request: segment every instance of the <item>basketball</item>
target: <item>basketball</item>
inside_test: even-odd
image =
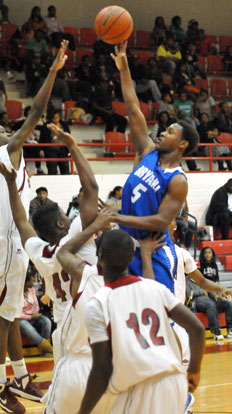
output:
[[[125,9],[119,6],[109,6],[104,8],[100,11],[96,17],[95,22],[95,30],[98,37],[102,40],[107,43],[114,44],[120,43],[128,39],[132,32],[133,28],[133,21],[131,16],[129,12]]]

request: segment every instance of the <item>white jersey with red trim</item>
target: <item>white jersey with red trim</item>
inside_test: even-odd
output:
[[[193,258],[190,254],[186,249],[181,248],[175,244],[175,248],[177,256],[177,275],[174,284],[174,293],[175,295],[180,301],[183,305],[185,303],[186,291],[186,287],[185,274],[189,274],[196,270],[197,266]]]
[[[108,329],[108,338],[111,339],[113,358],[113,373],[109,385],[109,389],[112,393],[116,394],[126,390],[130,387],[150,377],[162,378],[171,374],[183,372],[180,351],[167,315],[179,302],[169,290],[163,285],[154,281],[133,276],[128,276],[107,284],[101,289],[96,294],[88,303],[86,315],[86,323],[91,343],[101,341],[98,329],[94,340],[95,334],[91,328],[97,320],[104,319],[104,326],[103,339]]]
[[[32,237],[27,240],[25,245],[25,249],[29,257],[45,281],[46,289],[46,294],[51,298],[54,303],[54,316],[55,322],[59,323],[62,319],[67,304],[71,299],[70,288],[71,278],[63,269],[56,256],[59,249],[63,245],[69,240],[80,232],[80,225],[77,217],[71,224],[68,234],[64,237],[54,246],[50,246],[49,244],[38,237]],[[86,250],[84,246],[79,250],[78,255],[79,255],[90,264],[95,264],[96,260],[96,249],[91,241],[88,241]]]

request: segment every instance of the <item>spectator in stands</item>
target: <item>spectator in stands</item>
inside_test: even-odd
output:
[[[207,113],[202,113],[200,117],[200,125],[197,127],[200,138],[200,143],[219,143],[217,138],[219,134],[219,129],[218,131],[217,125],[215,121],[211,121]],[[232,155],[229,147],[224,145],[219,146],[212,146],[212,156],[217,157],[228,156]],[[200,155],[209,156],[209,147],[199,147]],[[217,160],[219,170],[226,170],[223,160]],[[232,164],[230,160],[225,161],[229,170],[231,170],[231,166]]]
[[[199,89],[195,87],[195,83],[192,77],[187,65],[184,61],[181,61],[177,63],[176,70],[173,77],[173,85],[177,92],[184,90],[187,92],[188,98],[195,102],[200,91]]]
[[[148,59],[145,69],[147,72],[147,78],[150,80],[155,80],[159,89],[162,84],[162,73],[161,69],[158,68],[156,60],[154,57],[152,57]]]
[[[60,174],[64,175],[69,174],[69,161],[61,161],[48,161],[47,163],[48,175],[57,175],[59,166]],[[46,158],[67,158],[69,153],[67,148],[63,146],[53,146],[49,147],[44,147],[44,153]],[[70,128],[69,130],[68,124],[60,119],[60,111],[56,109],[51,109],[47,115],[47,123],[54,123],[58,127],[62,129],[66,132],[70,133]],[[54,136],[53,132],[48,128],[46,123],[45,126],[41,130],[39,143],[59,143],[56,136]]]
[[[73,196],[72,200],[69,204],[66,214],[67,216],[70,220],[72,222],[75,217],[79,216],[80,212],[79,211],[80,201],[83,194],[83,191],[82,186],[79,191],[78,195]]]
[[[170,32],[174,34],[176,42],[179,44],[180,48],[181,48],[185,45],[186,41],[186,36],[185,32],[181,26],[181,17],[179,16],[174,16],[172,19],[171,25],[170,28]]]
[[[3,0],[0,0],[0,13],[1,11],[0,25],[2,25],[4,23],[10,23],[9,16],[9,10],[8,6],[4,5],[3,2],[4,4]]]
[[[161,98],[161,94],[157,84],[156,80],[150,79],[148,77],[148,72],[146,69],[145,65],[139,62],[139,58],[137,55],[133,55],[130,60],[130,65],[132,78],[133,80],[136,84],[135,88],[138,96],[140,100],[147,102],[148,100],[152,100],[154,102],[158,102]]]
[[[183,52],[183,58],[185,62],[186,62],[191,73],[191,76],[194,77],[197,75],[195,74],[199,74],[201,78],[205,79],[207,78],[206,75],[205,71],[200,63],[197,52],[196,51],[196,45],[192,42],[188,44],[186,49]]]
[[[159,105],[158,113],[165,111],[168,112],[170,118],[173,123],[176,119],[177,118],[173,103],[173,98],[170,92],[164,92],[166,93],[162,94],[162,98]]]
[[[112,65],[113,65],[113,61],[111,57],[110,58],[110,53],[114,53],[114,45],[104,42],[100,39],[99,39],[94,43],[93,47],[94,53],[94,58],[96,62],[100,54],[104,54],[106,56],[107,62],[108,63]]]
[[[208,91],[202,88],[199,95],[198,99],[196,103],[196,108],[198,111],[199,115],[204,114],[202,113],[207,113],[208,116],[210,120],[214,120],[216,113],[216,103],[213,97],[209,95]]]
[[[36,192],[37,196],[31,200],[30,205],[29,211],[30,221],[31,221],[33,214],[41,207],[45,205],[49,205],[55,202],[53,202],[53,201],[48,198],[48,191],[46,187],[40,187],[36,189]]]
[[[177,98],[174,102],[174,108],[176,112],[177,119],[184,120],[188,122],[193,128],[196,128],[196,122],[194,116],[194,108],[192,100],[188,100],[188,96],[186,91],[182,89],[179,94],[179,98]]]
[[[65,39],[69,41],[69,49],[74,50],[75,50],[75,42],[73,37],[72,34],[64,32],[64,28],[62,23],[57,19],[56,14],[56,7],[52,5],[48,7],[48,15],[44,18],[47,28],[47,34],[51,42],[52,46],[59,48],[62,40]]]
[[[187,277],[186,278],[186,293],[187,301],[193,309],[194,309],[198,312],[202,312],[206,314],[208,318],[209,326],[210,330],[214,335],[215,340],[224,340],[218,321],[218,312],[225,312],[226,318],[226,325],[228,334],[227,337],[232,339],[232,304],[230,301],[220,298],[217,294],[209,292],[208,293],[197,285],[194,281]]]
[[[19,323],[21,333],[27,336],[31,341],[37,345],[40,350],[42,354],[47,354],[52,356],[53,350],[50,342],[51,330],[51,321],[45,316],[40,313],[38,301],[35,290],[33,286],[36,280],[33,272],[29,267],[27,272],[24,289],[24,304],[22,312]]]
[[[228,45],[224,54],[222,61],[224,65],[224,70],[228,72],[232,72],[232,45]]]
[[[218,267],[216,261],[216,256],[214,250],[210,247],[204,247],[200,252],[199,260],[200,262],[200,270],[204,277],[214,282],[219,282],[219,276]]]
[[[157,140],[155,139],[160,137],[162,132],[166,131],[168,127],[172,122],[173,124],[173,119],[170,117],[168,112],[167,111],[163,111],[158,113],[158,117],[157,118],[158,122],[153,125],[151,131],[150,136],[153,140],[154,142]]]
[[[232,224],[232,179],[229,179],[226,183],[215,191],[211,199],[208,210],[206,216],[206,224],[211,225],[215,228],[219,227],[221,232],[222,238],[224,240],[229,239],[229,231]]]
[[[182,57],[180,50],[177,47],[175,43],[173,34],[168,33],[166,38],[166,42],[160,45],[157,50],[157,64],[160,69],[169,74],[172,76],[174,73],[176,68],[176,64]]]
[[[127,119],[125,117],[118,114],[114,112],[112,105],[113,93],[113,89],[111,83],[105,80],[101,80],[95,89],[92,96],[92,100],[90,104],[92,109],[91,108],[90,113],[92,110],[95,116],[100,116],[106,124],[105,132],[113,131],[115,127],[117,132],[124,133],[126,128],[127,123]]]
[[[232,134],[232,124],[231,113],[230,108],[227,102],[220,102],[219,105],[220,111],[219,115],[218,113],[215,120],[219,130],[221,131],[219,132],[226,132]]]
[[[119,186],[117,186],[113,188],[113,189],[108,195],[106,202],[106,204],[110,207],[115,209],[116,211],[121,212],[121,203],[123,187]]]
[[[187,249],[189,249],[190,248],[193,236],[197,229],[193,221],[189,220],[188,215],[189,210],[188,207],[187,201],[186,200],[183,207],[181,212],[176,218],[177,229],[179,242],[180,247]]]
[[[113,72],[112,67],[107,61],[105,54],[99,54],[98,58],[97,59],[95,67],[94,65],[95,77],[95,81],[98,82],[101,80],[105,80],[109,81],[111,78]]]
[[[198,40],[198,23],[195,19],[191,19],[188,23],[188,28],[186,34],[188,44],[189,43],[191,42],[196,43],[194,42]]]
[[[205,34],[205,32],[203,29],[199,29],[198,32],[198,40],[195,41],[197,52],[200,54],[198,55],[207,56],[213,53],[213,47],[210,40],[209,39]]]
[[[8,113],[6,112],[0,114],[0,125],[5,128],[5,133],[9,136],[13,135],[12,134],[13,128],[13,124],[9,117]]]
[[[47,29],[46,24],[44,20],[41,16],[41,11],[40,7],[36,6],[32,8],[30,17],[28,21],[24,24],[22,28],[22,32],[26,39],[29,40],[32,36],[33,38],[34,34],[37,30],[41,30],[44,36],[46,35]]]
[[[162,16],[157,16],[154,22],[154,26],[151,34],[154,46],[157,47],[165,42],[167,29],[165,24],[164,19]]]
[[[91,64],[89,55],[82,55],[81,63],[76,70],[72,70],[68,71],[68,82],[71,96],[73,100],[78,100],[79,96],[84,94],[89,100],[92,92],[92,87],[96,82],[96,77],[94,68]]]
[[[49,51],[48,46],[46,41],[43,37],[43,33],[40,29],[35,32],[34,31],[34,36],[29,39],[26,44],[26,50],[29,60],[33,54],[40,55],[41,59],[41,63],[42,62],[46,64],[49,56]]]

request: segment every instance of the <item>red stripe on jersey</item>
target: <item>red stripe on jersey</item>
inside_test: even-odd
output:
[[[25,182],[26,176],[26,167],[24,167],[23,172],[23,181],[21,186],[18,191],[19,192],[21,192],[23,190]]]
[[[137,276],[132,275],[128,275],[120,278],[112,282],[106,282],[105,285],[106,286],[112,289],[114,289],[123,286],[135,283],[143,280],[141,278]]]
[[[45,246],[43,250],[42,257],[49,258],[51,258],[54,254],[56,250],[59,245],[59,241],[60,242],[59,240],[51,251],[49,248],[50,248],[50,245]]]
[[[5,284],[4,288],[0,297],[0,306],[2,304],[5,298],[7,290],[7,285]]]
[[[73,300],[72,307],[73,305],[74,309],[76,304],[83,292],[81,291],[82,292],[78,292]]]

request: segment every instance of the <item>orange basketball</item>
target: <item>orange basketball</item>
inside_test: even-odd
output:
[[[131,16],[129,12],[125,9],[119,6],[109,6],[104,8],[100,11],[96,17],[95,22],[95,29],[97,36],[103,40],[103,41],[111,44],[115,44],[120,43],[128,39],[133,29],[133,21]]]

